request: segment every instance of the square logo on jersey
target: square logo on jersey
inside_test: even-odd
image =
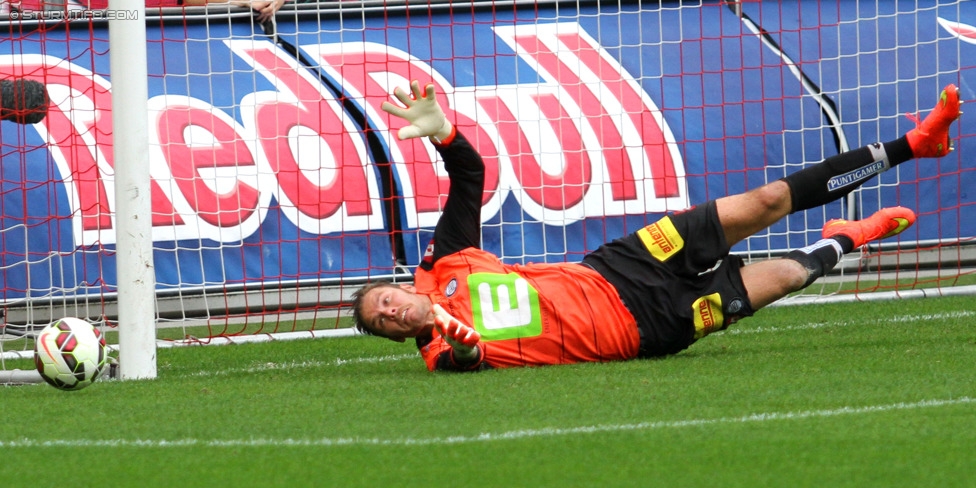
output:
[[[694,316],[695,333],[694,337],[696,340],[701,338],[716,330],[720,330],[724,322],[724,316],[722,310],[722,300],[719,293],[714,293],[697,299],[692,305]]]
[[[538,292],[523,278],[517,274],[473,273],[466,278],[473,312],[472,320],[474,328],[481,334],[482,340],[487,341],[534,337],[542,334],[542,324]]]
[[[637,234],[649,252],[658,260],[664,262],[683,248],[684,244],[683,239],[671,221],[670,217],[664,217],[655,223],[647,226],[637,231]]]

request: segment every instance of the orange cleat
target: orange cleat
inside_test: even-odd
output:
[[[916,123],[916,128],[908,132],[906,136],[915,158],[930,157],[941,157],[946,155],[954,149],[952,141],[949,137],[949,127],[962,113],[960,109],[959,90],[953,83],[944,88],[936,105],[926,118],[922,122],[915,114],[907,114],[908,118]]]
[[[916,221],[916,215],[912,210],[902,207],[888,207],[878,211],[866,219],[856,220],[833,219],[827,222],[822,229],[822,238],[829,238],[840,234],[849,238],[854,242],[854,248],[860,247],[870,241],[886,238],[900,233],[911,226]]]

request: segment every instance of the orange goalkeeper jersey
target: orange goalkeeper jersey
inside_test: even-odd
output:
[[[439,258],[430,270],[418,269],[414,281],[418,293],[425,294],[459,320],[474,327],[481,335],[484,352],[483,362],[493,367],[533,366],[632,359],[638,356],[640,338],[636,321],[624,305],[616,289],[594,270],[584,265],[568,263],[515,265],[503,264],[494,254],[472,247]],[[421,346],[420,351],[429,370],[437,369],[439,360],[451,348],[435,331],[432,340]]]

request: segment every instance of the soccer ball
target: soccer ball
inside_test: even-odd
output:
[[[67,390],[78,390],[86,387],[98,379],[108,362],[107,350],[105,340],[100,331],[87,321],[77,318],[67,317],[56,321],[41,330],[35,341],[35,352],[34,357],[36,368],[45,381],[58,389]]]

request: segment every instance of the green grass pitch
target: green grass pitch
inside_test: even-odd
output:
[[[227,486],[337,487],[432,486],[541,487],[688,486],[757,487],[974,486],[976,436],[976,297],[945,298],[769,308],[669,359],[492,371],[468,375],[428,373],[411,346],[368,337],[158,350],[158,378],[151,381],[101,381],[79,392],[62,392],[43,384],[0,388],[4,418],[0,425],[0,476],[3,486],[202,487]]]

